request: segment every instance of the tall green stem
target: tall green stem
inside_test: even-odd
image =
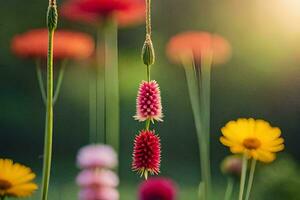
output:
[[[97,83],[96,78],[96,71],[93,67],[93,69],[90,69],[89,78],[89,142],[91,143],[95,143],[97,138],[96,134],[97,128],[96,130],[97,119],[96,121],[97,115],[97,92],[96,87]]]
[[[239,196],[239,200],[242,200],[243,198],[245,183],[246,178],[247,166],[248,162],[247,161],[247,156],[245,153],[243,156],[242,171],[240,182]]]
[[[201,76],[199,76],[199,80],[198,80],[200,92],[200,117],[202,122],[202,126],[203,130],[202,131],[204,135],[204,141],[202,141],[202,145],[203,145],[205,149],[204,160],[205,165],[203,166],[204,170],[204,175],[203,180],[205,185],[205,189],[207,194],[207,199],[210,199],[211,189],[211,181],[210,158],[210,127],[211,99],[211,71],[212,59],[212,55],[209,51],[202,53],[201,66]]]
[[[194,64],[193,59],[190,59],[182,58],[182,63],[184,66],[189,94],[195,123],[198,140],[199,154],[201,169],[201,176],[203,180],[201,186],[201,191],[202,193],[200,197],[206,200],[208,199],[209,193],[208,183],[207,178],[208,178],[207,173],[207,168],[209,168],[209,161],[207,161],[207,146],[206,137],[203,130],[204,130],[203,125],[201,114],[200,105],[200,97],[198,85],[197,75]]]
[[[252,187],[253,183],[255,170],[256,166],[256,159],[252,159],[251,164],[249,177],[247,187],[246,196],[245,200],[249,200]]]
[[[48,193],[50,177],[51,170],[52,150],[53,128],[53,45],[54,33],[57,26],[58,16],[56,2],[56,0],[49,0],[49,5],[47,13],[48,40],[48,46],[47,69],[47,93],[46,116],[45,132],[44,145],[44,153],[43,170],[42,185],[41,200],[48,200]]]
[[[95,94],[94,97],[96,98],[94,102],[95,104],[94,108],[95,106],[94,114],[95,120],[94,118],[95,128],[95,140],[92,142],[101,142],[106,143],[106,119],[105,114],[106,110],[105,105],[106,100],[105,97],[105,85],[106,85],[104,76],[104,72],[105,70],[103,66],[103,35],[102,31],[103,31],[102,27],[98,27],[97,32],[97,44],[96,48],[97,60],[96,75],[92,77],[96,78],[95,79],[95,91],[94,89]]]
[[[50,176],[51,168],[52,150],[53,128],[53,44],[54,30],[50,30],[49,33],[48,53],[47,70],[47,95],[46,116],[45,138],[44,145],[44,161],[43,168],[42,189],[42,195],[41,199],[43,200],[47,200],[48,196],[48,192]]]
[[[105,132],[107,143],[113,146],[118,153],[119,151],[119,94],[119,90],[118,67],[118,60],[117,37],[117,25],[115,21],[111,20],[105,28],[105,87],[105,108],[106,130]]]
[[[232,200],[232,195],[233,191],[234,181],[232,177],[229,177],[228,180],[226,189],[224,197],[224,200]]]

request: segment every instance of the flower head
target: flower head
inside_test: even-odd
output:
[[[92,55],[94,51],[94,44],[93,40],[89,35],[82,33],[70,31],[63,30],[59,30],[55,32],[54,39],[54,59],[58,60],[67,59],[85,59]],[[15,36],[12,41],[11,47],[14,54],[22,58],[37,58],[46,59],[48,52],[48,29],[35,29],[19,35]]]
[[[231,121],[226,124],[226,126],[221,129],[223,135],[220,140],[222,144],[229,147],[232,153],[246,154],[250,158],[251,158],[265,162],[272,162],[276,157],[275,153],[284,150],[284,138],[280,137],[281,133],[280,129],[276,127],[271,127],[269,123],[263,120],[247,119],[242,118],[235,121]]]
[[[138,199],[141,200],[175,200],[177,191],[175,190],[177,189],[175,184],[172,180],[165,178],[150,178],[149,180],[145,181],[140,185],[139,190],[139,195]]]
[[[103,17],[110,17],[110,15],[114,14],[114,12],[125,10],[130,6],[133,1],[134,0],[77,0],[77,4],[80,9],[87,12],[96,14]]]
[[[142,24],[145,20],[145,5],[144,1],[136,0],[70,0],[62,6],[62,15],[69,20],[83,22],[91,24],[98,25],[104,22],[107,17],[111,17],[115,18],[118,23],[119,27],[125,27],[137,24]]]
[[[92,145],[86,146],[81,149],[80,150],[78,154],[77,161],[79,167],[82,168],[88,169],[95,168],[114,168],[117,164],[117,157],[116,153],[110,146],[106,145],[102,145],[98,144],[99,145]]]
[[[13,163],[13,161],[8,159],[0,159],[0,198],[6,197],[27,197],[31,195],[38,187],[35,183],[32,182],[36,175],[31,171],[31,169],[22,165],[17,163]]]
[[[81,187],[117,187],[119,183],[119,179],[117,175],[112,171],[103,169],[99,170],[92,170],[88,169],[80,172],[76,179],[77,184]]]
[[[144,121],[148,119],[152,120],[162,121],[163,114],[162,111],[161,99],[160,90],[158,85],[156,81],[149,81],[151,82],[142,81],[139,88],[136,104],[136,114],[134,117],[135,119],[140,121]]]
[[[221,170],[223,174],[229,175],[235,177],[240,177],[242,169],[242,160],[241,156],[233,155],[229,156],[228,156],[222,161],[221,166]]]
[[[172,62],[177,63],[181,63],[183,58],[189,58],[193,59],[197,62],[201,63],[200,62],[202,56],[208,53],[213,53],[213,64],[220,64],[226,62],[229,58],[231,54],[231,48],[229,42],[221,36],[205,32],[190,31],[188,32],[184,32],[174,36],[170,39],[167,45],[167,50],[166,48],[167,55]]]
[[[139,173],[147,179],[148,175],[148,173],[153,174],[157,174],[161,171],[160,170],[161,150],[159,137],[152,131],[147,130],[145,131],[141,131],[136,137],[134,143],[134,144],[132,170],[137,171]]]
[[[82,189],[79,193],[79,200],[119,200],[119,194],[117,189],[109,187],[101,187],[99,188],[88,188]]]

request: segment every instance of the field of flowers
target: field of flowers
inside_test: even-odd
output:
[[[1,110],[0,125],[1,136],[0,145],[0,200],[18,199],[39,200],[179,200],[266,200],[300,200],[299,140],[300,95],[300,25],[300,3],[296,0],[274,0],[241,2],[237,1],[171,0],[159,1],[141,0],[29,0],[22,2],[12,0],[1,7],[0,60],[1,87],[0,98]]]

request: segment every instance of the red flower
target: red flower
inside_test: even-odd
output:
[[[152,178],[147,181],[145,181],[140,185],[139,190],[139,195],[138,200],[175,200],[176,198],[176,193],[177,193],[175,184],[172,180],[165,178]]]
[[[113,16],[117,21],[119,26],[124,27],[137,24],[142,24],[145,20],[145,5],[144,1],[138,0],[70,0],[62,6],[61,12],[63,16],[70,20],[75,21],[79,21],[91,24],[97,25],[105,20],[105,18],[109,16]]]
[[[72,21],[76,21],[83,22],[91,24],[95,24],[99,23],[101,19],[100,20],[97,16],[97,14],[89,13],[82,11],[74,1],[70,1],[66,3],[61,7],[61,15],[67,19]]]
[[[67,31],[63,30],[59,30],[55,32],[54,39],[54,59],[84,59],[90,57],[94,50],[94,43],[92,38],[88,35],[83,33]],[[15,36],[12,41],[11,47],[13,52],[18,56],[24,58],[41,58],[46,59],[48,51],[48,31],[45,29],[37,29],[26,32],[20,35]]]
[[[181,63],[181,59],[184,57],[188,57],[193,56],[196,62],[201,60],[201,56],[208,52],[213,52],[213,64],[220,64],[226,62],[229,58],[231,54],[231,49],[230,45],[227,40],[220,36],[219,35],[211,34],[207,32],[196,32],[190,31],[192,32],[184,32],[172,37],[168,43],[166,51],[168,56],[170,60],[176,63]]]
[[[139,173],[147,179],[148,175],[148,173],[153,174],[157,174],[161,171],[160,170],[161,150],[159,137],[152,131],[147,130],[145,131],[141,131],[136,137],[134,143],[133,159],[132,168],[134,171],[138,171],[138,173]]]
[[[159,86],[155,80],[149,82],[143,81],[140,85],[137,98],[136,107],[136,114],[134,117],[135,119],[140,121],[144,121],[148,119],[152,120],[162,121],[163,114],[162,113],[161,99]]]
[[[124,27],[126,27],[144,23],[145,21],[145,5],[144,1],[138,1],[130,6],[129,6],[127,10],[117,12],[116,15],[115,14],[119,26]]]

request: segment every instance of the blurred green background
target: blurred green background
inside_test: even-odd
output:
[[[228,150],[219,143],[220,129],[227,121],[242,117],[261,118],[282,129],[286,146],[285,153],[280,155],[278,160],[268,166],[259,164],[253,199],[275,200],[279,199],[300,200],[299,154],[300,130],[299,124],[300,116],[300,0],[254,0],[250,1],[228,0],[164,0],[162,1],[153,1],[153,38],[157,53],[157,61],[152,70],[152,77],[160,83],[165,117],[163,122],[155,125],[162,141],[162,176],[172,177],[180,186],[180,199],[193,200],[197,198],[197,186],[200,176],[197,141],[183,68],[170,64],[165,55],[165,46],[170,36],[182,31],[191,30],[203,30],[221,34],[231,43],[233,52],[232,59],[224,65],[212,68],[212,162],[215,186],[220,189],[216,194],[222,197],[225,178],[219,173],[219,165],[223,157],[229,154]],[[10,53],[10,41],[14,35],[31,29],[45,26],[45,14],[48,2],[39,0],[11,0],[1,4],[0,11],[0,133],[0,157],[9,158],[32,167],[40,176],[42,165],[44,122],[44,108],[37,83],[34,62],[17,59]],[[78,171],[75,165],[76,153],[81,146],[88,144],[89,121],[87,66],[83,63],[71,63],[68,68],[59,100],[55,108],[54,150],[51,192],[51,200],[62,200],[76,199],[77,188],[74,182],[75,177]],[[140,52],[144,37],[144,26],[119,30],[119,55],[121,106],[121,152],[120,156],[121,200],[135,200],[137,184],[142,180],[130,169],[133,139],[142,125],[132,119],[135,112],[135,102],[137,90],[140,81],[145,78],[145,69],[140,60]],[[59,27],[83,31],[94,35],[94,31],[90,28],[60,19]]]

